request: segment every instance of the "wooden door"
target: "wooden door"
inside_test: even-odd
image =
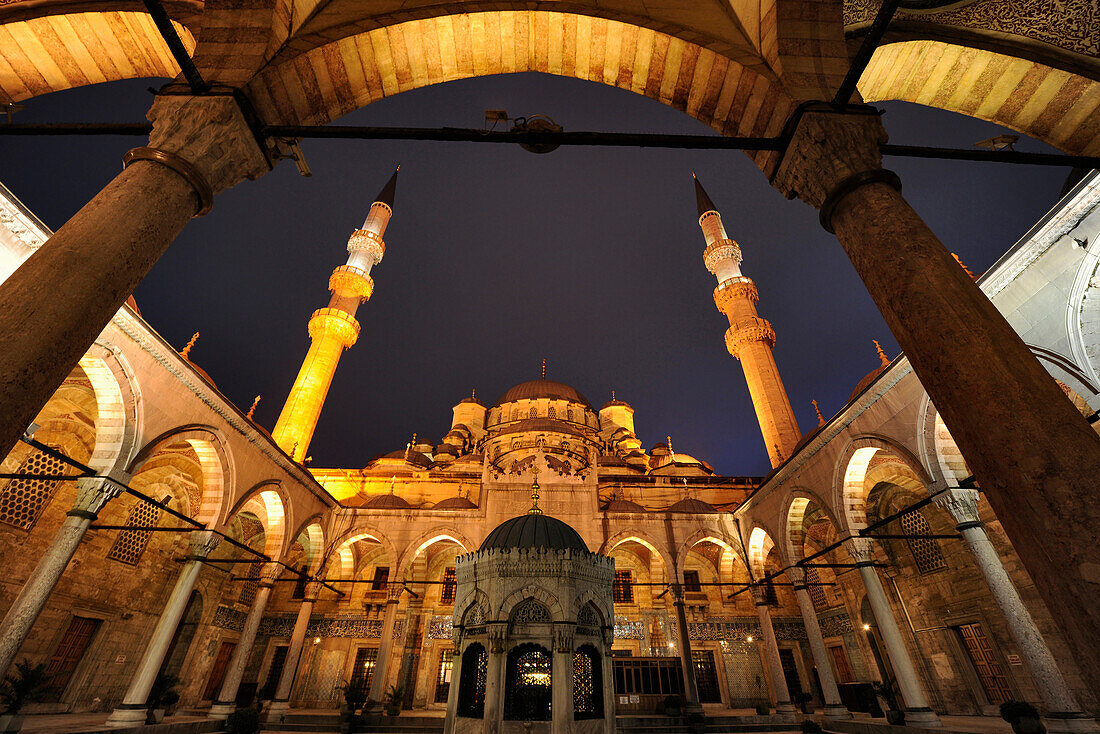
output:
[[[227,665],[236,646],[235,642],[223,642],[219,650],[212,667],[203,696],[203,700],[214,700],[218,694],[225,677]]]
[[[51,690],[50,698],[55,701],[60,699],[76,668],[86,652],[102,620],[97,619],[74,616],[47,666],[46,672],[52,676],[49,682]]]
[[[838,683],[850,683],[854,681],[846,651],[842,645],[836,645],[828,648],[834,664],[836,672],[836,679]]]
[[[1006,702],[1012,698],[1006,678],[995,656],[990,643],[979,623],[960,625],[958,630],[962,638],[965,648],[976,671],[990,703],[996,705]]]

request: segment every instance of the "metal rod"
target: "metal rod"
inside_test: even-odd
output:
[[[996,162],[1054,166],[1070,166],[1086,168],[1100,168],[1100,156],[1069,155],[1008,150],[965,149],[887,144],[880,145],[880,151],[886,155],[932,159],[961,160],[985,162]]]
[[[852,59],[848,70],[833,100],[833,105],[841,108],[848,105],[860,79],[885,33],[899,4],[899,0],[883,0],[882,4],[879,9],[858,50]]]
[[[921,539],[959,539],[963,536],[957,534],[915,534],[911,535],[899,534],[866,535],[865,537],[876,539],[896,539],[900,540]]]
[[[50,481],[72,481],[83,477],[86,475],[62,475],[40,474],[9,473],[0,474],[0,479],[20,479]]]
[[[0,135],[21,135],[44,136],[69,135],[132,135],[141,136],[148,135],[152,129],[152,125],[148,123],[14,123],[10,124],[0,124]]]
[[[135,531],[158,532],[194,532],[193,528],[166,527],[156,526],[139,526],[117,525],[91,525],[88,530],[122,530]]]
[[[60,451],[38,441],[29,436],[23,435],[20,440],[42,452],[82,472],[82,476],[94,476],[95,472],[90,467],[75,460]]]
[[[803,564],[803,568],[857,568],[862,566],[887,567],[887,564],[880,562],[853,563],[815,563]]]
[[[194,94],[202,94],[209,90],[209,86],[205,81],[183,44],[161,0],[143,0],[144,4],[186,79]]]

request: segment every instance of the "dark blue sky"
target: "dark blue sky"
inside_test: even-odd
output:
[[[744,253],[743,270],[760,288],[759,311],[777,330],[776,358],[803,430],[817,425],[810,400],[816,398],[827,418],[843,406],[857,381],[879,363],[870,340],[876,337],[893,357],[897,346],[836,240],[819,227],[816,210],[780,196],[742,152],[567,147],[539,156],[513,146],[458,143],[311,140],[302,144],[314,176],[301,179],[291,163],[220,195],[210,215],[192,222],[134,294],[147,321],[178,348],[197,330],[203,334],[190,355],[238,405],[247,408],[256,393],[263,395],[256,419],[270,430],[308,346],[307,317],[327,301],[327,275],[346,258],[345,241],[396,164],[403,164],[385,260],[374,270],[375,296],[360,309],[361,339],[342,360],[311,449],[315,466],[360,467],[374,455],[402,447],[414,431],[438,441],[450,426],[450,407],[474,388],[486,403],[513,384],[538,377],[540,361],[547,358],[549,377],[574,385],[599,408],[612,391],[635,407],[637,433],[647,448],[671,434],[676,450],[691,453],[729,474],[764,474],[769,466],[740,367],[724,348],[725,320],[711,301],[715,280],[704,267],[690,174],[696,170]],[[673,109],[623,90],[535,73],[454,82],[385,99],[340,120],[336,124],[480,127],[486,108],[506,108],[513,116],[546,113],[569,130],[706,134],[709,128]],[[976,272],[984,270],[1055,203],[1066,169],[890,158],[885,164],[902,176],[905,196],[948,246]],[[119,171],[121,155],[141,138],[0,139],[0,179],[51,227],[58,227]],[[31,100],[19,121],[140,121],[150,102],[147,79],[80,89]],[[892,142],[966,147],[1003,130],[983,122],[903,103],[890,103],[885,120]],[[1017,149],[1046,149],[1026,140]]]

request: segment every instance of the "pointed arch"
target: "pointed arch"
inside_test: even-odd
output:
[[[170,444],[185,442],[190,445],[198,457],[203,479],[203,489],[198,508],[192,508],[192,517],[197,521],[211,526],[221,517],[225,517],[227,522],[229,517],[222,512],[229,498],[225,488],[233,485],[234,477],[232,455],[224,435],[216,428],[200,424],[190,424],[177,427],[165,432],[148,442],[140,449],[126,468],[126,474],[135,475],[147,461],[160,450]]]
[[[791,491],[784,514],[783,533],[781,537],[780,544],[785,551],[785,556],[792,562],[800,560],[806,556],[805,549],[805,535],[804,522],[807,509],[812,505],[818,508],[836,528],[840,528],[833,511],[834,509],[825,502],[815,493],[809,490],[798,488]]]
[[[494,616],[495,620],[502,621],[510,619],[513,610],[522,603],[532,599],[537,601],[548,608],[554,621],[572,621],[567,619],[563,608],[556,595],[544,588],[535,584],[531,584],[521,589],[514,591],[505,598],[498,607]]]
[[[460,546],[467,554],[478,547],[467,536],[451,526],[439,526],[428,531],[422,533],[405,546],[397,562],[397,572],[394,578],[399,580],[404,578],[405,573],[420,553],[437,542],[452,542]]]
[[[837,516],[843,520],[843,526],[837,526],[854,534],[867,525],[865,477],[869,463],[876,453],[883,450],[895,456],[903,462],[926,488],[934,483],[929,473],[916,457],[905,447],[888,437],[877,435],[863,435],[851,440],[840,454],[834,473],[834,487],[833,494],[836,498]]]
[[[676,567],[672,556],[663,545],[658,543],[652,536],[643,531],[631,529],[619,532],[607,539],[601,546],[598,552],[602,555],[609,556],[616,547],[626,542],[636,542],[646,547],[653,553],[660,557],[664,565],[666,574],[672,576],[675,572]]]
[[[777,549],[773,538],[765,528],[758,524],[753,527],[749,537],[748,552],[750,568],[756,577],[764,576],[765,566],[769,553],[774,549],[780,554],[781,565],[787,565],[785,557],[781,549]]]
[[[325,532],[322,525],[323,517],[319,512],[305,520],[291,537],[296,540],[304,535],[306,540],[303,544],[303,548],[308,566],[309,574],[316,574],[319,570],[324,559],[325,551]]]
[[[326,561],[330,570],[329,576],[334,570],[340,579],[348,579],[353,578],[356,570],[355,565],[355,556],[351,546],[358,541],[368,539],[380,544],[391,564],[396,564],[397,558],[397,551],[391,540],[378,528],[372,525],[364,523],[357,523],[354,527],[348,530],[332,542],[331,550]]]
[[[264,553],[273,560],[281,559],[286,549],[287,542],[287,526],[293,520],[289,515],[290,503],[282,484],[276,480],[266,480],[256,485],[246,492],[228,513],[223,525],[228,525],[235,516],[241,512],[248,511],[255,515],[264,526]]]
[[[80,360],[79,365],[90,381],[96,398],[97,411],[95,448],[87,464],[98,473],[106,474],[127,464],[135,449],[142,422],[140,394],[135,374],[118,350],[106,344],[97,341]]]
[[[684,541],[680,543],[676,559],[676,569],[677,581],[682,583],[688,553],[701,542],[708,541],[722,547],[724,551],[732,553],[735,558],[747,565],[747,561],[742,553],[731,537],[722,532],[711,529],[703,529],[694,533]]]

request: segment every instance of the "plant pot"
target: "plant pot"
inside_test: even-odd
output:
[[[386,716],[391,717],[395,717],[399,716],[400,712],[400,706],[387,706],[384,711]]]
[[[814,708],[811,702],[804,702],[799,705],[802,713],[810,715],[814,714]]]
[[[905,715],[903,711],[895,710],[890,710],[886,712],[886,719],[889,724],[901,726],[905,724]]]
[[[24,716],[19,714],[4,714],[0,716],[0,732],[19,732],[24,722]]]
[[[146,721],[146,725],[160,724],[164,719],[166,711],[165,709],[151,709],[147,712]]]
[[[1011,724],[1015,734],[1045,734],[1046,730],[1044,725],[1038,717],[1021,717]]]

